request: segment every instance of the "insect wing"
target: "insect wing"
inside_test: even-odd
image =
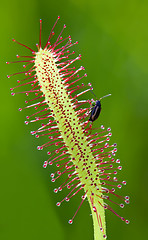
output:
[[[101,104],[100,106],[96,105],[95,105],[92,110],[89,120],[89,121],[93,121],[92,122],[96,120],[99,116],[101,111]]]

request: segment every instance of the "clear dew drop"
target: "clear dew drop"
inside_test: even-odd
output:
[[[70,224],[74,223],[73,222],[71,219],[67,222]]]
[[[62,203],[58,202],[55,204],[59,207],[61,204]]]
[[[57,193],[58,191],[58,189],[56,187],[54,190],[54,193]]]
[[[54,173],[51,173],[50,177],[53,178],[54,177]]]
[[[125,220],[125,223],[128,224],[131,222],[129,220]]]
[[[120,207],[123,208],[124,208],[124,204],[120,204]]]

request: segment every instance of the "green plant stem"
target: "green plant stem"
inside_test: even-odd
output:
[[[93,222],[94,230],[94,240],[104,240],[103,234],[104,235],[106,235],[106,227],[105,216],[105,212],[104,208],[100,205],[100,203],[96,202],[94,202],[94,206],[96,207],[97,213],[97,215],[94,211],[91,203],[89,199],[90,208],[91,208]],[[103,230],[103,233],[100,229],[101,226]],[[103,200],[101,199],[101,204],[103,204]],[[100,221],[101,218],[101,223]]]

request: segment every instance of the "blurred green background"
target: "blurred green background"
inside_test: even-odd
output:
[[[45,171],[42,167],[43,161],[47,159],[46,151],[37,151],[36,146],[45,141],[36,139],[29,134],[30,130],[35,130],[38,126],[37,124],[25,126],[24,121],[27,114],[25,111],[19,112],[18,108],[24,105],[25,95],[19,95],[11,97],[9,88],[15,86],[18,77],[7,79],[5,75],[17,72],[22,70],[22,65],[6,65],[5,61],[15,61],[15,54],[28,54],[27,50],[11,41],[13,37],[19,41],[33,48],[38,41],[39,31],[39,18],[43,20],[42,40],[45,44],[49,33],[58,15],[62,16],[56,29],[59,33],[64,23],[67,27],[64,33],[72,36],[73,41],[78,40],[77,53],[82,53],[82,61],[77,64],[85,66],[88,76],[86,80],[93,84],[95,94],[99,97],[112,92],[111,97],[102,100],[102,113],[96,124],[103,124],[107,127],[111,126],[113,135],[112,142],[118,142],[118,156],[121,160],[123,169],[120,173],[121,178],[129,183],[121,191],[121,195],[130,195],[131,203],[122,210],[115,206],[115,210],[132,222],[127,226],[114,215],[106,211],[108,239],[113,240],[145,239],[148,232],[148,184],[147,135],[148,113],[148,19],[148,1],[144,0],[91,0],[66,0],[60,1],[40,0],[12,1],[1,1],[0,11],[1,35],[0,41],[1,47],[1,81],[2,85],[1,92],[1,166],[0,181],[1,185],[0,210],[0,239],[4,240],[13,239],[18,240],[22,239],[35,240],[52,239],[67,240],[82,239],[89,240],[93,239],[93,229],[89,206],[86,201],[71,226],[66,222],[72,217],[80,202],[80,197],[76,197],[68,203],[64,203],[60,208],[56,207],[56,202],[61,199],[66,193],[53,194],[53,190],[58,184],[51,183],[49,175],[53,171],[48,167]]]

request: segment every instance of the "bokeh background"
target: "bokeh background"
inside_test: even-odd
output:
[[[15,54],[28,54],[27,50],[11,41],[13,37],[19,41],[33,48],[38,41],[39,31],[39,19],[42,18],[43,22],[42,40],[44,44],[58,15],[62,16],[56,29],[59,34],[63,24],[68,25],[64,33],[72,36],[73,41],[78,40],[77,53],[82,53],[82,60],[78,64],[85,66],[88,75],[87,80],[93,84],[95,94],[99,97],[112,92],[111,97],[102,100],[102,113],[96,124],[103,124],[107,127],[111,126],[113,135],[112,141],[118,143],[118,156],[121,160],[123,169],[120,173],[121,178],[129,183],[120,192],[124,195],[130,195],[131,203],[122,210],[115,206],[115,210],[131,221],[128,226],[111,213],[107,212],[107,231],[108,239],[113,240],[146,239],[148,232],[148,164],[147,141],[148,105],[148,1],[144,0],[65,0],[61,1],[41,0],[27,0],[23,1],[15,0],[1,1],[0,10],[0,17],[1,29],[0,46],[1,92],[0,96],[1,114],[1,126],[0,175],[0,239],[5,240],[12,239],[44,240],[50,239],[67,240],[82,239],[93,240],[93,229],[89,206],[86,201],[82,207],[71,226],[67,223],[74,213],[80,201],[79,196],[67,203],[63,204],[60,208],[56,207],[56,202],[64,197],[66,193],[53,194],[53,188],[57,185],[52,183],[49,176],[52,171],[50,168],[42,169],[43,161],[47,159],[46,151],[37,151],[36,146],[43,142],[43,139],[36,139],[28,133],[37,128],[37,124],[25,126],[24,122],[27,113],[16,111],[19,107],[24,106],[25,95],[11,96],[9,88],[16,85],[17,77],[7,79],[5,75],[17,72],[22,70],[22,64],[6,65],[5,62],[16,60]]]

